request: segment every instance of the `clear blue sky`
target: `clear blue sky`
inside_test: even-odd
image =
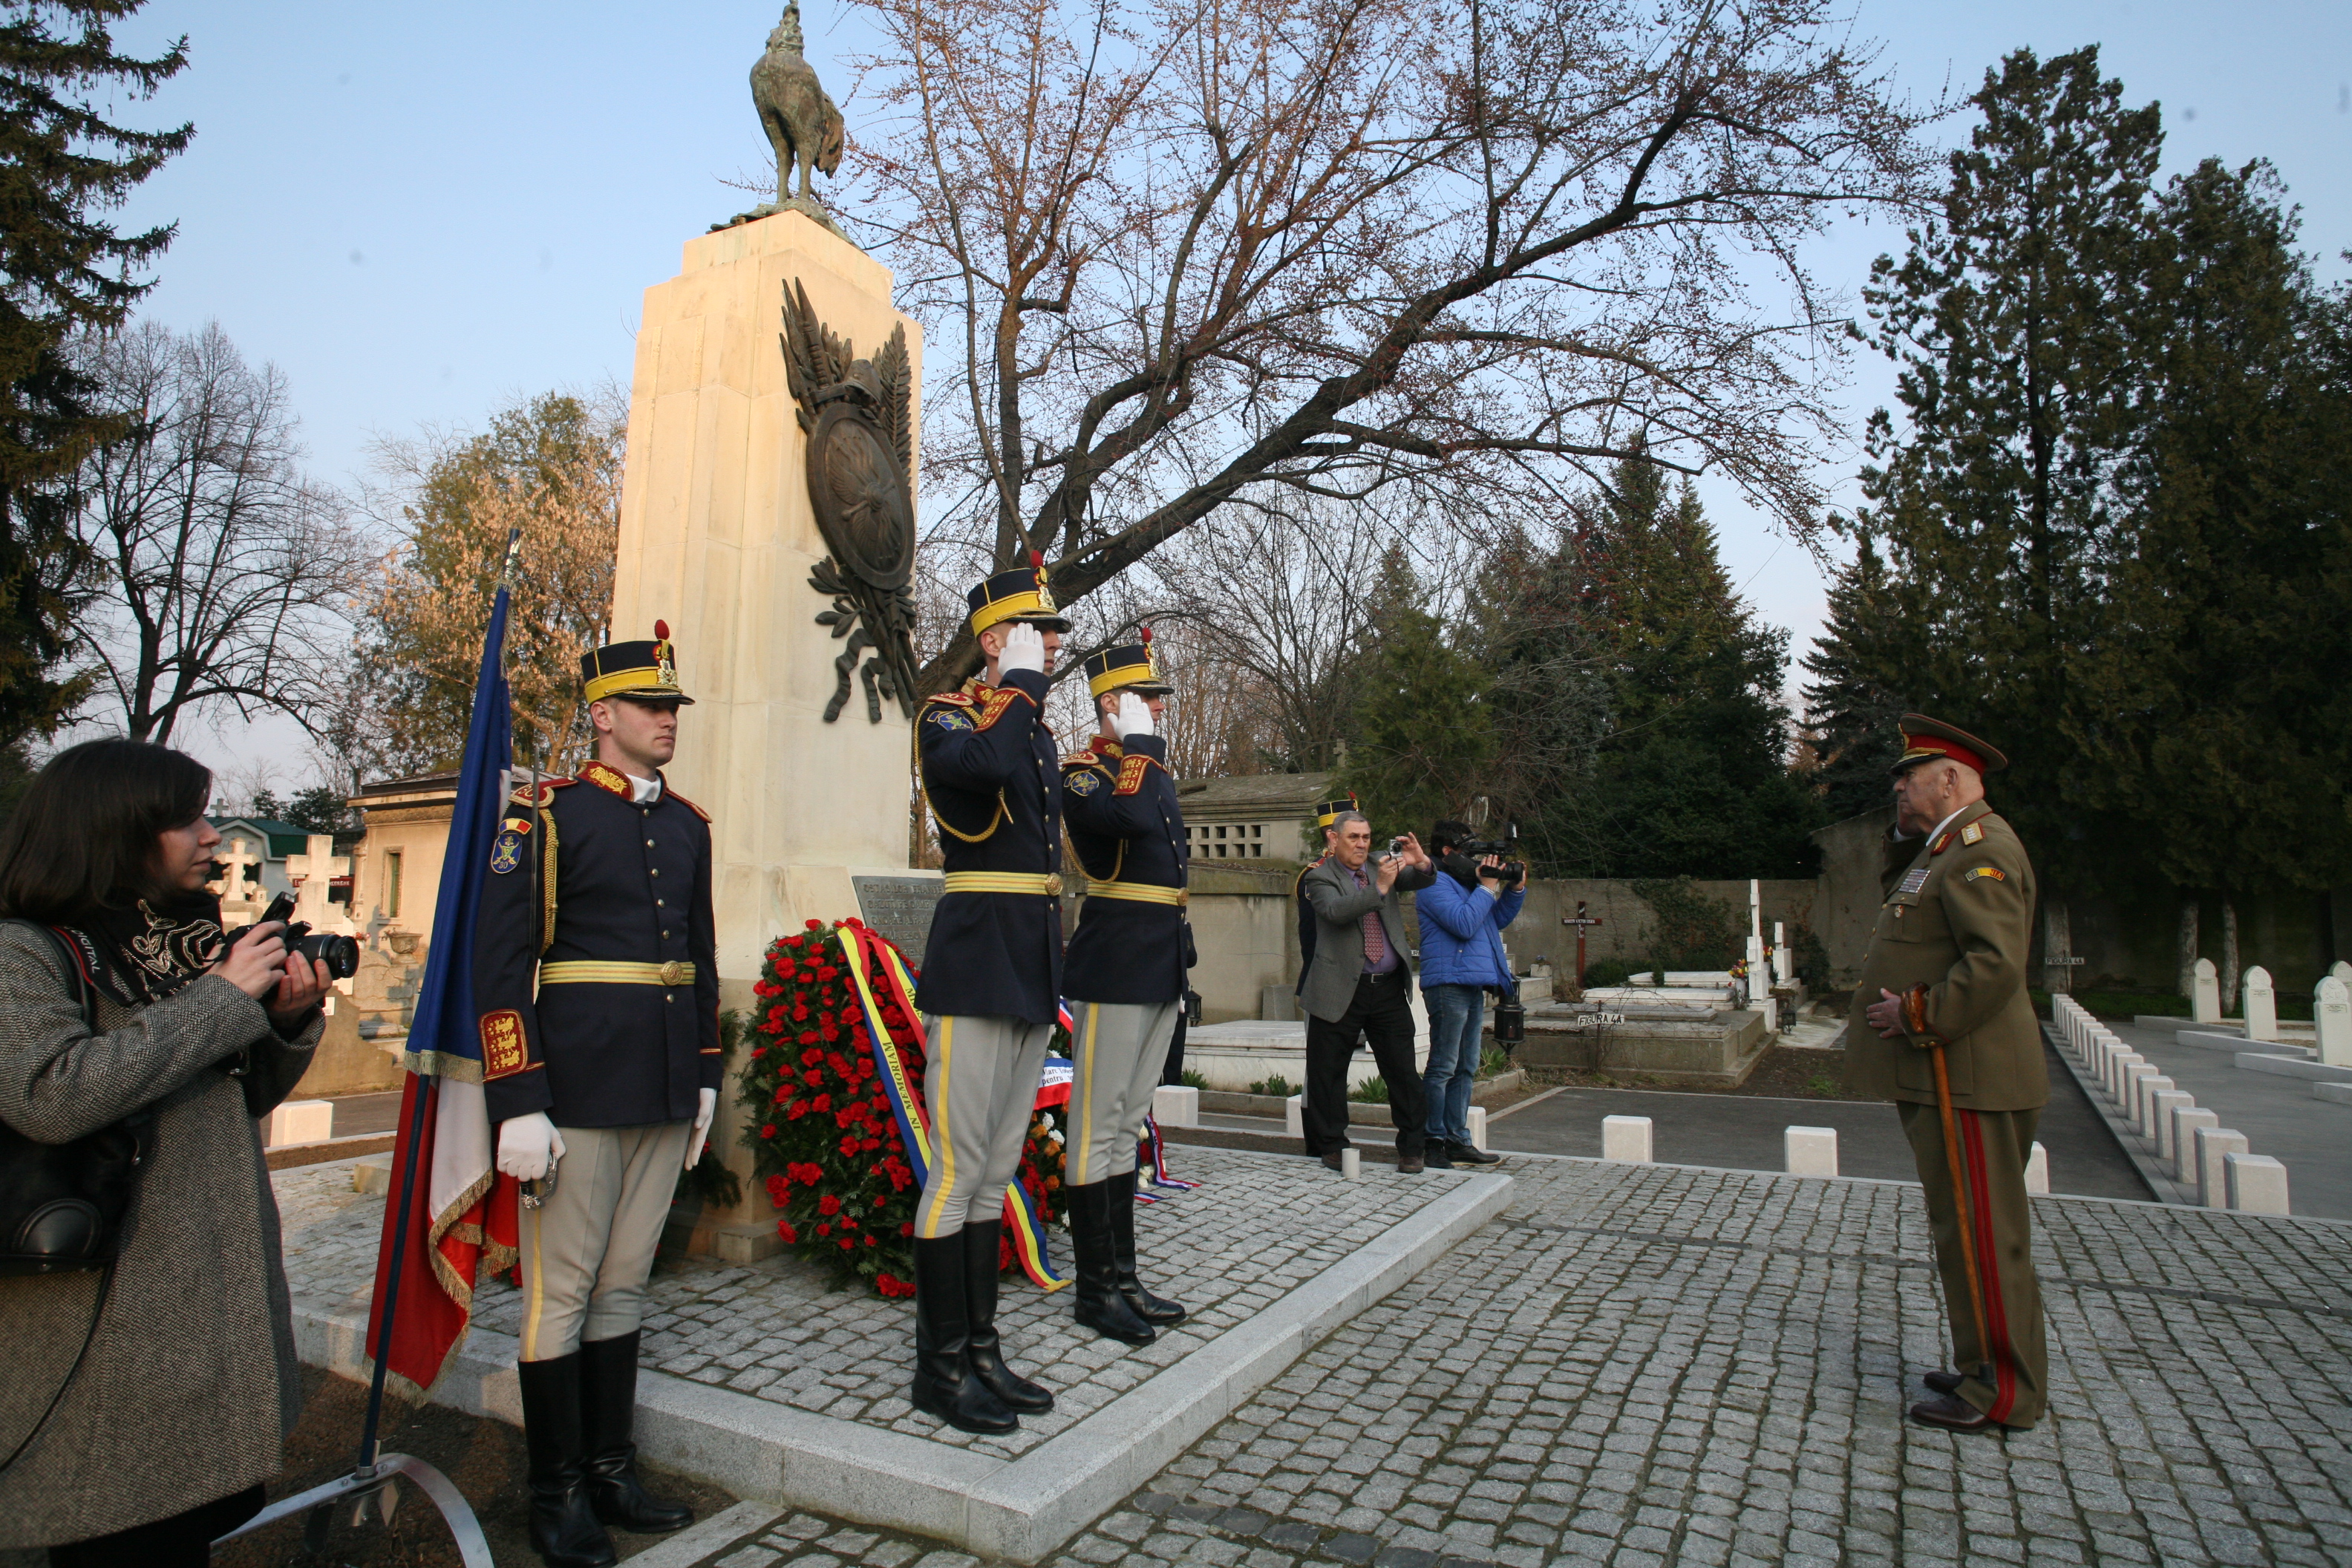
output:
[[[147,312],[179,328],[215,318],[251,359],[274,361],[288,374],[319,477],[342,483],[361,470],[370,436],[474,423],[512,395],[628,376],[642,290],[676,270],[679,244],[755,199],[721,183],[756,174],[769,156],[750,107],[746,75],[781,11],[781,0],[708,0],[659,7],[604,3],[356,5],[259,0],[154,0],[121,35],[134,48],[185,33],[193,64],[140,118],[195,122],[193,148],[147,184],[126,217],[181,224]],[[1989,63],[2020,45],[2055,54],[2094,40],[2131,101],[2165,105],[2168,171],[2210,156],[2275,163],[2305,217],[2305,243],[2332,279],[2352,243],[2352,4],[2289,0],[2248,4],[1989,0],[1972,5],[1859,0],[1855,33],[1883,41],[1885,60],[1916,95],[1972,91]],[[1822,586],[1811,561],[1717,487],[1705,491],[1736,581],[1803,647],[1819,622]],[[863,30],[841,0],[804,0],[810,53],[855,126],[859,111],[834,55],[856,51]],[[1811,258],[1825,280],[1852,291],[1900,233],[1855,223],[1834,232]],[[215,763],[250,749],[282,752],[291,784],[306,772],[299,734],[272,726],[179,739]],[[1891,385],[1879,363],[1858,359],[1848,396],[1856,426]],[[1851,474],[1852,453],[1822,453],[1836,474]]]

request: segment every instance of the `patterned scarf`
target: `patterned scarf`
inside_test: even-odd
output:
[[[217,962],[225,942],[217,898],[202,891],[176,896],[159,906],[142,899],[127,910],[102,910],[85,919],[79,928],[64,928],[80,949],[95,984],[114,1001],[131,1006],[151,1005],[175,994]]]

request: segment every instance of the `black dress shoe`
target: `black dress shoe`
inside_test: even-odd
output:
[[[1424,1146],[1423,1162],[1426,1167],[1436,1169],[1453,1169],[1453,1162],[1446,1144],[1433,1142]]]
[[[1398,1173],[1407,1174],[1423,1173],[1424,1167],[1424,1159],[1420,1155],[1401,1157],[1397,1164]]]
[[[1456,1142],[1449,1143],[1449,1151],[1452,1160],[1457,1163],[1479,1165],[1487,1165],[1500,1163],[1501,1156],[1477,1147],[1468,1142]]]
[[[1343,1169],[1341,1156],[1338,1152],[1324,1152],[1320,1157],[1321,1163],[1327,1167],[1336,1172]]]
[[[1939,1369],[1929,1371],[1923,1374],[1922,1381],[1927,1387],[1938,1394],[1950,1395],[1956,1394],[1963,1381],[1961,1375],[1957,1373]]]
[[[1926,1425],[1960,1432],[2001,1431],[2001,1425],[1955,1395],[1948,1394],[1913,1405],[1908,1413],[1911,1418]]]

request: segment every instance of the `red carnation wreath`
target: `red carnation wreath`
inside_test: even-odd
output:
[[[840,929],[861,922],[809,921],[804,931],[778,940],[768,951],[749,1023],[752,1046],[740,1089],[758,1171],[779,1213],[778,1235],[803,1258],[824,1263],[842,1278],[869,1280],[885,1298],[912,1295],[911,1241],[919,1188],[873,1050]],[[1063,1213],[1063,1112],[1056,1107],[1034,1115],[1018,1178],[1049,1222]],[[866,979],[900,1054],[911,1093],[919,1097],[926,1058],[920,1021],[898,1006],[876,962]],[[886,940],[860,926],[877,959]],[[1003,1243],[1001,1268],[1015,1263],[1009,1239]]]

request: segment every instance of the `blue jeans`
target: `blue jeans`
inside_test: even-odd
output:
[[[1460,984],[1436,984],[1423,989],[1431,1027],[1431,1045],[1423,1077],[1427,1142],[1469,1142],[1467,1115],[1482,1049],[1485,993],[1482,987]]]

